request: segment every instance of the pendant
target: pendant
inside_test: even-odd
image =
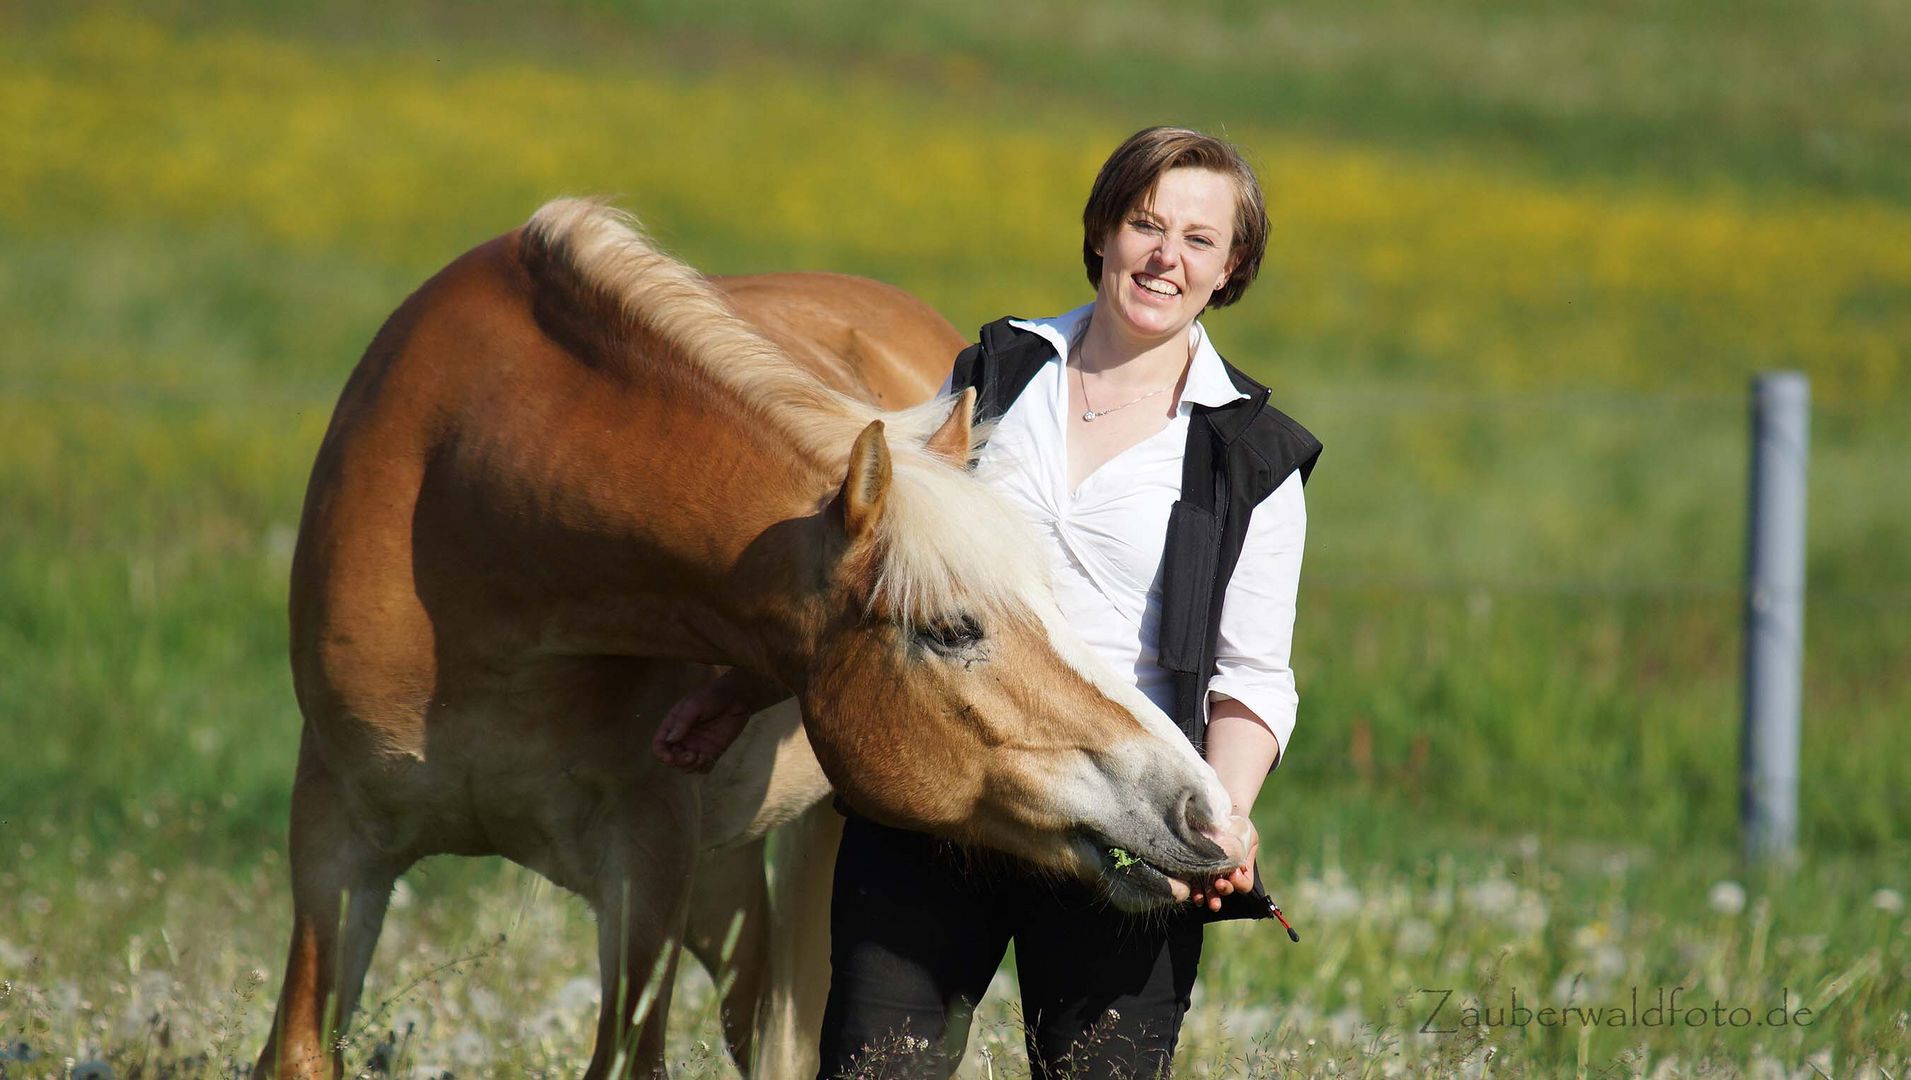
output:
[[[1096,419],[1099,414],[1092,410],[1083,411],[1081,418],[1084,422],[1091,422]]]

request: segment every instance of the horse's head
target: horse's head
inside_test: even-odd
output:
[[[971,445],[972,393],[965,393],[927,442],[900,435],[893,455],[881,419],[871,422],[854,442],[843,485],[823,517],[831,535],[824,561],[826,623],[816,644],[802,703],[810,739],[825,770],[852,807],[874,818],[1004,850],[1044,866],[1103,881],[1113,902],[1135,910],[1169,902],[1171,878],[1196,879],[1233,865],[1222,846],[1229,802],[1218,778],[1161,710],[1098,659],[1065,622],[1048,589],[1046,563],[1024,522],[982,483],[951,463],[967,463]]]

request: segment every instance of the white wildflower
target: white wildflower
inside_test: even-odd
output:
[[[1722,880],[1712,886],[1708,895],[1708,903],[1713,911],[1723,915],[1736,916],[1742,912],[1746,903],[1746,893],[1742,885],[1732,880]]]
[[[574,1019],[573,1014],[562,1012],[550,1006],[530,1015],[522,1024],[520,1028],[521,1034],[532,1039],[557,1037],[563,1035],[570,1027]]]
[[[1583,953],[1588,953],[1601,946],[1614,942],[1616,935],[1612,927],[1603,920],[1581,926],[1575,930],[1572,936],[1573,947]]]
[[[1880,888],[1873,894],[1872,905],[1876,910],[1893,915],[1901,913],[1904,909],[1904,899],[1902,894],[1896,890],[1888,888]]]
[[[1431,950],[1437,942],[1437,935],[1431,924],[1422,919],[1410,918],[1402,921],[1396,932],[1394,946],[1396,952],[1409,956],[1421,955]]]
[[[1592,988],[1582,972],[1565,972],[1557,979],[1551,989],[1550,1000],[1558,1006],[1583,1005],[1589,1000]]]
[[[600,988],[597,980],[580,976],[572,979],[559,989],[556,995],[556,1006],[562,1009],[596,1011],[600,1001]]]
[[[498,995],[482,988],[472,988],[469,992],[471,1010],[474,1016],[486,1021],[495,1021],[504,1015],[504,1006]]]
[[[1615,979],[1626,972],[1628,965],[1627,957],[1621,948],[1615,945],[1608,944],[1596,948],[1589,956],[1591,971],[1595,977],[1604,980]]]
[[[1543,931],[1549,920],[1549,910],[1543,898],[1535,890],[1521,890],[1518,901],[1509,921],[1515,930],[1524,935],[1533,936]]]
[[[60,1017],[69,1017],[79,1012],[83,999],[81,992],[77,983],[71,980],[64,980],[50,989],[46,995],[46,1001]]]
[[[1346,874],[1339,867],[1329,867],[1319,879],[1310,878],[1304,879],[1297,886],[1298,899],[1291,905],[1297,910],[1308,911],[1309,917],[1320,921],[1333,922],[1349,918],[1358,912],[1361,906],[1359,894],[1348,883]]]
[[[1355,1005],[1348,1004],[1328,1017],[1326,1022],[1329,1035],[1334,1043],[1344,1045],[1353,1043],[1363,1027],[1364,1017]]]
[[[477,1030],[470,1028],[462,1029],[451,1041],[447,1051],[453,1060],[465,1066],[474,1068],[485,1063],[490,1055],[489,1041]]]
[[[1277,1020],[1274,1009],[1266,1005],[1257,1005],[1235,1011],[1228,1019],[1229,1030],[1238,1039],[1250,1042],[1258,1038],[1273,1034]]]
[[[175,981],[170,973],[162,970],[150,969],[140,973],[135,983],[135,992],[146,1004],[150,1005],[174,998],[176,991]]]
[[[1502,915],[1511,910],[1519,897],[1519,890],[1513,883],[1502,877],[1494,876],[1476,885],[1468,887],[1462,891],[1462,901],[1468,910],[1477,915],[1490,918]]]

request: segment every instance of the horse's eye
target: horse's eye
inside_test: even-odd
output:
[[[983,631],[976,619],[968,615],[960,615],[950,618],[940,619],[917,628],[916,633],[918,640],[939,652],[952,654],[965,650],[979,643],[983,637]]]

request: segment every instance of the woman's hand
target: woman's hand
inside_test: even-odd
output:
[[[1252,890],[1254,879],[1253,867],[1258,854],[1258,831],[1249,817],[1236,812],[1228,818],[1227,829],[1234,843],[1224,845],[1224,850],[1238,861],[1236,867],[1230,874],[1213,879],[1211,883],[1191,889],[1190,902],[1207,906],[1210,911],[1218,912],[1222,905],[1222,898],[1237,892],[1246,893]]]
[[[666,713],[653,739],[653,753],[661,762],[686,771],[707,773],[734,741],[753,714],[784,696],[780,687],[741,669],[734,668],[683,697]]]

